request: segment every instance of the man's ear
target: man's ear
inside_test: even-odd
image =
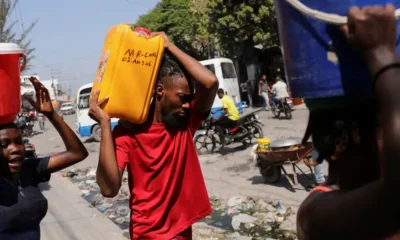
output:
[[[165,89],[163,85],[161,84],[157,84],[156,89],[156,94],[159,99],[160,96],[161,98],[164,93],[164,89]]]

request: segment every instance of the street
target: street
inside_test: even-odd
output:
[[[269,201],[280,200],[286,207],[290,207],[294,213],[302,201],[308,194],[305,187],[313,182],[303,175],[299,175],[299,185],[293,188],[283,176],[278,184],[264,184],[258,169],[254,167],[250,156],[251,148],[243,149],[238,149],[228,146],[228,154],[223,155],[217,154],[199,156],[210,199],[217,199],[223,203],[232,197],[239,196],[250,197],[256,199],[265,199]],[[44,192],[49,201],[49,210],[46,217],[42,222],[42,239],[46,240],[61,239],[126,239],[126,230],[121,230],[110,220],[94,208],[82,198],[79,189],[60,173],[53,176]],[[282,137],[303,137],[307,122],[308,111],[302,106],[293,111],[293,120],[274,119],[271,112],[262,111],[259,115],[260,119],[264,124],[264,136],[273,140]],[[62,141],[53,127],[46,121],[46,131],[33,137],[31,141],[35,146],[40,156],[45,156],[62,151],[64,149]],[[87,138],[82,140],[90,153],[89,157],[82,162],[70,168],[71,172],[77,169],[93,168],[97,166],[99,147],[99,143]],[[71,128],[75,130],[75,114],[63,117]],[[295,217],[291,217],[291,223],[290,230],[295,230]],[[290,176],[292,168],[285,167]],[[310,173],[308,169],[302,166],[306,173]],[[205,239],[203,236],[196,239]]]

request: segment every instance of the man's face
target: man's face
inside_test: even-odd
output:
[[[218,93],[218,96],[221,100],[223,98],[224,94],[222,93]]]
[[[263,81],[266,81],[267,79],[265,75],[263,75],[262,78]]]
[[[181,126],[187,120],[190,113],[190,104],[193,98],[193,94],[191,93],[189,85],[187,79],[184,77],[176,77],[172,80],[173,82],[169,86],[163,87],[162,94],[160,102],[161,106],[161,110],[163,121],[168,127],[175,128]]]

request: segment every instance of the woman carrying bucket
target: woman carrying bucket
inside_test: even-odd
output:
[[[300,240],[355,239],[400,239],[400,223],[398,219],[400,212],[398,205],[400,196],[400,129],[397,125],[400,121],[400,96],[397,91],[400,87],[400,62],[396,49],[396,26],[395,11],[393,5],[379,6],[359,8],[355,7],[351,8],[348,14],[348,24],[342,28],[348,40],[360,51],[367,65],[373,80],[363,79],[366,84],[371,84],[374,92],[362,97],[354,95],[332,98],[320,98],[306,99],[306,103],[310,111],[309,123],[304,140],[312,136],[314,146],[321,156],[317,159],[326,159],[329,163],[329,177],[323,186],[316,187],[305,200],[299,209],[297,219],[298,232]]]
[[[54,126],[63,140],[65,145],[66,151],[52,155],[48,157],[24,160],[24,156],[25,148],[20,131],[14,123],[4,123],[0,124],[0,231],[0,240],[6,240],[27,239],[36,240],[40,240],[40,229],[39,224],[46,214],[48,206],[47,200],[42,194],[37,184],[49,181],[51,173],[59,171],[85,159],[89,154],[82,143],[75,134],[54,110],[51,104],[49,94],[46,88],[36,78],[30,78],[36,92],[36,101],[29,98],[27,99],[37,111],[43,113]]]

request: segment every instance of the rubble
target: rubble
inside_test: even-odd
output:
[[[222,240],[229,239],[234,240],[271,239],[282,240],[297,239],[295,232],[296,228],[295,217],[291,208],[285,206],[279,201],[273,201],[266,199],[255,199],[244,196],[233,196],[225,200],[216,196],[211,196],[210,202],[214,210],[212,214],[193,225],[193,239],[212,240]],[[124,174],[123,181],[123,185],[118,195],[112,199],[102,197],[95,179],[96,171],[92,168],[68,171],[62,175],[68,178],[76,184],[81,191],[82,197],[86,200],[94,207],[104,214],[122,229],[126,230],[129,226],[130,219],[129,198],[130,196],[127,184],[128,176]]]

